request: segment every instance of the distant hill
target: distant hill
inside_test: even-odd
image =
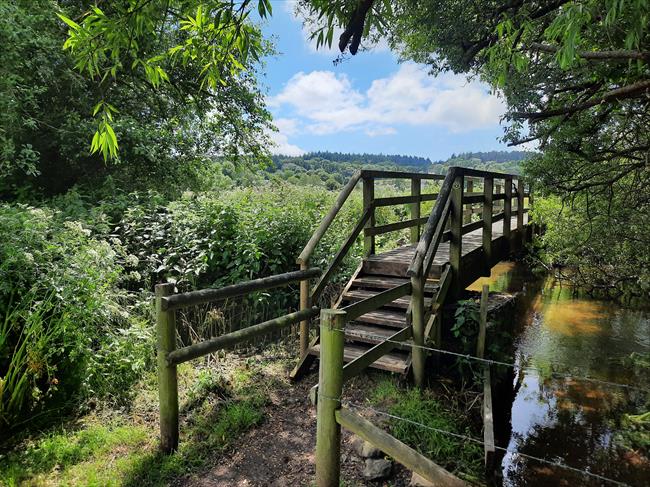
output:
[[[352,164],[367,165],[384,165],[388,164],[411,167],[429,167],[433,162],[428,158],[415,156],[401,155],[367,154],[344,153],[323,151],[309,153],[302,157],[305,159],[311,159],[318,158],[334,162],[343,162]]]
[[[470,152],[454,154],[446,160],[434,161],[432,168],[432,172],[439,174],[444,174],[450,166],[458,166],[490,171],[519,174],[521,162],[535,154],[531,152],[519,151],[489,151],[487,152]]]

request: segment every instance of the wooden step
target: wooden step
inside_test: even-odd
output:
[[[400,329],[406,327],[406,314],[403,312],[398,312],[381,309],[374,311],[365,314],[355,320],[357,322],[381,325],[387,327]]]
[[[353,341],[358,341],[366,343],[377,344],[389,338],[396,333],[396,329],[365,323],[351,322],[346,325],[345,330],[345,337]]]
[[[383,356],[371,365],[372,368],[403,374],[407,372],[410,366],[410,358],[407,352],[394,351]],[[344,361],[347,363],[357,358],[370,349],[372,347],[371,343],[365,346],[361,344],[346,344],[344,350]],[[316,345],[310,349],[310,353],[318,356],[320,353],[320,345]]]
[[[352,284],[352,287],[357,288],[380,289],[388,289],[410,282],[409,278],[402,278],[377,275],[363,275],[355,279]],[[425,293],[431,293],[429,294],[437,293],[438,285],[438,281],[430,278],[425,285]]]
[[[346,292],[343,296],[343,301],[354,302],[369,298],[379,294],[380,291],[374,291],[363,289],[354,289]],[[410,296],[404,296],[393,301],[385,306],[386,307],[398,308],[406,310],[409,306],[411,300]],[[430,306],[431,300],[430,298],[424,298],[425,306],[426,307]]]

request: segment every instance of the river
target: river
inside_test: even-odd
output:
[[[501,456],[498,470],[505,486],[587,486],[614,485],[598,477],[609,478],[630,486],[650,486],[649,451],[641,452],[624,447],[625,439],[619,434],[621,418],[643,404],[648,411],[650,380],[647,372],[633,366],[628,358],[632,353],[650,353],[650,309],[624,307],[585,296],[550,276],[534,276],[522,265],[512,262],[500,262],[493,270],[492,275],[473,284],[471,289],[480,290],[481,284],[489,284],[491,291],[521,292],[514,324],[514,361],[517,365],[507,401],[495,401],[507,411],[495,411],[495,418],[500,414],[508,424],[500,442],[509,452]],[[525,455],[567,465],[590,475],[531,459]]]

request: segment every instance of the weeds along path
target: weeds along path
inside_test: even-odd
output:
[[[265,419],[260,425],[250,430],[233,443],[225,456],[217,456],[213,466],[184,480],[180,485],[187,487],[218,487],[287,486],[297,487],[313,485],[315,473],[314,453],[316,433],[316,414],[308,399],[309,388],[317,381],[317,372],[313,372],[297,384],[282,380],[269,394],[269,402],[265,410]],[[342,444],[342,476],[349,485],[366,485],[362,477],[363,461],[353,452],[352,435],[343,429]],[[397,487],[407,485],[409,476],[401,466],[396,465],[395,472],[390,484]],[[371,380],[350,389],[353,395],[363,397],[369,384],[375,383]],[[371,485],[383,485],[375,482]]]

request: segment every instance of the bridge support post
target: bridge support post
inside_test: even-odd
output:
[[[160,448],[165,453],[170,453],[178,449],[179,429],[179,415],[177,373],[177,366],[167,364],[167,354],[176,349],[176,333],[175,310],[162,310],[162,298],[174,294],[174,285],[170,283],[155,285],[155,292],[156,300],[157,360],[159,391],[160,426]]]
[[[418,197],[418,201],[411,203],[410,208],[410,219],[419,219],[421,211],[421,202],[419,198],[421,195],[421,179],[417,178],[413,178],[411,181],[411,196]],[[410,243],[415,244],[419,241],[420,235],[420,224],[410,228]]]
[[[484,198],[482,216],[483,223],[482,234],[482,244],[484,252],[486,268],[485,269],[485,275],[489,276],[491,272],[491,267],[493,263],[492,237],[493,195],[493,189],[494,181],[493,177],[484,177]]]
[[[422,388],[424,381],[424,376],[426,357],[425,351],[422,347],[424,346],[424,334],[425,330],[424,315],[424,288],[425,276],[418,275],[411,277],[412,292],[411,305],[413,340],[413,344],[415,345],[412,349],[412,366],[414,382],[417,387]]]
[[[343,310],[325,309],[321,311],[321,333],[319,379],[319,386],[317,404],[316,464],[316,487],[338,487],[340,482],[340,454],[341,430],[335,416],[336,411],[340,409],[343,380],[344,346],[344,331],[346,314]]]
[[[374,195],[374,178],[365,176],[363,178],[363,207],[364,211],[371,208],[372,213],[364,228],[373,228],[375,225],[375,213],[371,206],[373,205]],[[375,253],[375,235],[365,235],[364,231],[364,258]]]
[[[461,278],[462,235],[463,217],[463,197],[464,175],[461,173],[454,178],[451,191],[451,209],[450,228],[451,232],[450,249],[450,263],[453,277],[450,291],[452,300],[457,300],[461,295],[463,290]]]

